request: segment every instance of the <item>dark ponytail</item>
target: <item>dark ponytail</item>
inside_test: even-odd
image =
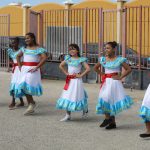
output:
[[[111,46],[113,49],[117,47],[117,42],[115,41],[111,42],[106,43]]]
[[[12,40],[17,41],[15,42],[19,43],[19,37],[14,37]]]

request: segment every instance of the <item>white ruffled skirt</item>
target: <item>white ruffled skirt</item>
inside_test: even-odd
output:
[[[140,109],[140,115],[143,119],[145,122],[150,122],[150,83],[147,89],[143,100],[142,105]]]
[[[22,66],[20,75],[18,80],[17,81],[17,86],[15,90],[15,97],[21,97],[25,95],[26,94],[34,96],[38,96],[42,95],[42,92],[41,79],[40,69],[38,69],[38,71],[32,73],[28,72],[33,66]]]
[[[57,109],[63,109],[69,111],[76,111],[87,110],[88,106],[87,98],[88,100],[88,98],[86,93],[83,87],[83,84],[82,79],[77,78],[75,79],[71,79],[70,81],[68,90],[63,90],[63,91],[60,97],[57,101],[56,106]]]
[[[119,80],[114,80],[111,78],[106,78],[106,79],[101,89],[100,90],[98,101],[96,108],[97,115],[98,114],[106,114],[115,115],[120,112],[124,110],[125,109],[130,108],[130,107],[133,103],[133,101],[130,96],[126,95],[126,94],[123,87],[122,82]]]

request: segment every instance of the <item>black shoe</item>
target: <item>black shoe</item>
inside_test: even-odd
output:
[[[116,123],[111,123],[104,129],[110,130],[111,129],[115,129],[116,127]]]
[[[150,134],[146,133],[145,133],[138,135],[142,138],[145,138],[150,137]]]
[[[111,123],[112,121],[112,119],[105,119],[100,126],[101,127],[105,127]]]
[[[88,109],[84,110],[83,109],[83,114],[88,113]]]

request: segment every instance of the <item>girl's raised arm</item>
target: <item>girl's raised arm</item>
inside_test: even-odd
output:
[[[64,67],[66,64],[66,62],[64,61],[62,61],[59,66],[60,70],[66,75],[68,75],[68,73]]]

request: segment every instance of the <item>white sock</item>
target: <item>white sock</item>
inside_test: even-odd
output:
[[[65,117],[60,120],[61,121],[67,121],[71,119],[71,115],[67,114],[66,113]]]

